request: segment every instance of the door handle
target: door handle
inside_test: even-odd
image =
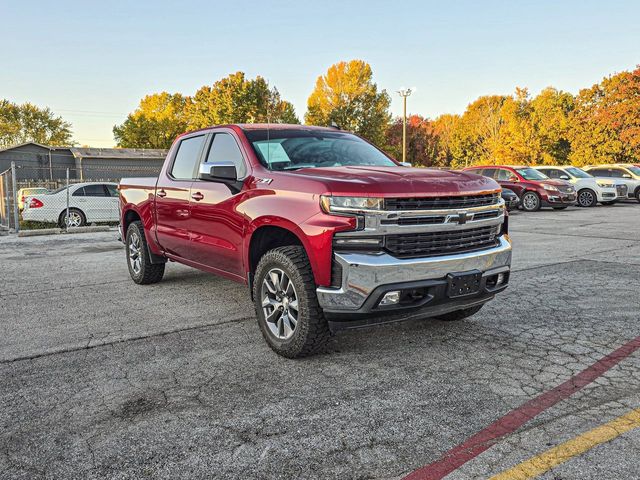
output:
[[[202,193],[198,192],[191,194],[191,198],[197,201],[203,200],[204,196]]]
[[[162,189],[158,191],[157,191],[156,195],[159,197],[163,198],[167,195],[165,191]]]

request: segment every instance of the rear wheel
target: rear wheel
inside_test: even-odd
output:
[[[469,317],[473,315],[479,311],[483,306],[483,304],[451,312],[433,317],[439,320],[446,321],[458,321]]]
[[[640,188],[637,188],[635,191],[635,197],[638,202],[640,202]]]
[[[275,352],[287,358],[296,358],[311,355],[321,350],[328,340],[330,333],[327,322],[317,300],[314,279],[310,264],[302,246],[285,246],[268,251],[259,261],[254,277],[253,296],[259,326],[266,341]]]
[[[524,210],[530,212],[538,211],[541,207],[541,201],[540,197],[537,193],[529,191],[523,194],[521,203]]]
[[[68,218],[67,217],[67,211],[65,210],[61,213],[59,217],[58,224],[60,228],[65,228],[65,226],[69,228],[80,227],[86,225],[86,217],[82,211],[78,209],[74,208],[70,208]]]
[[[162,278],[165,270],[165,263],[153,264],[151,261],[143,226],[141,221],[136,221],[131,223],[127,229],[126,238],[126,248],[127,262],[130,275],[134,282],[138,284],[151,284],[159,282]]]
[[[591,207],[596,206],[597,202],[597,195],[593,190],[589,189],[583,189],[578,192],[578,205],[582,207]]]

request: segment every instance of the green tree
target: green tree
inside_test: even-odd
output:
[[[361,135],[376,145],[383,146],[385,141],[385,131],[391,118],[389,111],[390,98],[385,90],[378,91],[377,85],[372,81],[372,71],[370,65],[360,60],[352,60],[348,62],[340,62],[330,67],[326,74],[318,77],[314,89],[308,99],[307,106],[308,110],[305,116],[305,123],[309,124],[327,126],[335,123],[342,128]]]
[[[640,66],[633,71],[625,71],[604,79],[598,84],[580,91],[575,100],[575,107],[570,118],[571,127],[570,131],[571,153],[569,157],[573,164],[580,165],[595,163],[640,162]]]
[[[189,103],[189,99],[178,93],[172,94],[162,92],[149,95],[142,99],[137,109],[129,115],[123,124],[114,126],[113,131],[118,147],[135,148],[160,148],[165,149],[169,148],[176,137],[187,130],[187,121],[185,113],[186,107]]]
[[[276,87],[270,88],[266,80],[259,76],[254,79],[246,79],[244,72],[236,72],[216,82],[211,86],[204,86],[198,90],[192,99],[187,109],[188,125],[191,130],[215,125],[234,123],[299,123],[292,104],[282,99]]]
[[[72,144],[71,124],[65,121],[61,117],[57,116],[48,108],[40,108],[30,103],[18,104],[5,100],[0,100],[0,147],[6,147],[27,142],[34,142],[48,145],[59,146]]]

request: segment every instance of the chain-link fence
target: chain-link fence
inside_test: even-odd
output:
[[[123,177],[149,177],[156,176],[161,168],[157,165],[148,166],[128,165],[92,165],[90,170],[66,167],[53,169],[49,166],[21,165],[14,161],[8,170],[0,174],[0,228],[11,231],[27,230],[47,228],[61,228],[65,229],[96,224],[117,224],[119,220],[119,203],[117,185]]]

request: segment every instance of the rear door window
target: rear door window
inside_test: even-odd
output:
[[[84,188],[84,195],[88,197],[106,197],[110,196],[108,192],[103,184],[93,184],[91,185],[86,185]]]
[[[170,173],[173,178],[181,180],[192,180],[194,177],[195,169],[200,157],[200,154],[205,138],[204,134],[199,136],[191,137],[185,139],[180,142]]]

